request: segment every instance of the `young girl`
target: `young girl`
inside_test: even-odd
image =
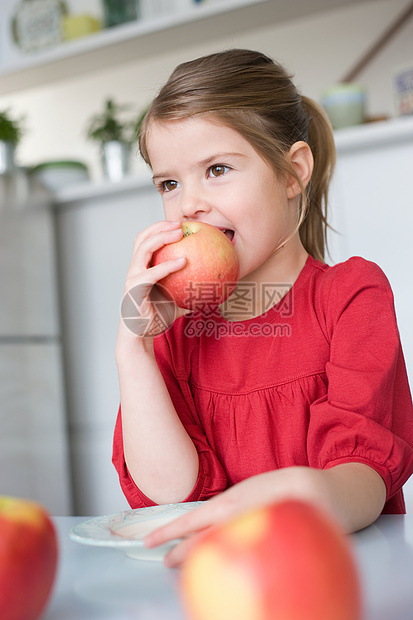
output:
[[[234,245],[240,261],[240,281],[230,300],[205,317],[200,311],[170,313],[169,328],[155,336],[129,328],[120,320],[116,351],[120,385],[121,405],[115,431],[113,460],[124,492],[132,508],[202,499],[210,501],[148,537],[146,544],[152,547],[169,539],[197,532],[246,509],[288,497],[302,498],[316,503],[332,513],[349,533],[371,524],[381,513],[404,513],[402,487],[413,471],[413,410],[389,283],[377,265],[356,257],[330,268],[324,263],[328,185],[334,168],[335,152],[331,128],[322,110],[314,102],[299,94],[283,68],[261,53],[234,49],[182,64],[175,70],[150,107],[140,134],[140,150],[153,172],[154,183],[162,196],[166,220],[152,225],[137,236],[124,292],[139,291],[141,320],[150,322],[157,314],[154,298],[163,300],[159,280],[184,266],[185,258],[151,267],[151,257],[159,247],[182,239],[181,221],[194,220],[209,223],[225,231]],[[187,537],[165,560],[170,567],[181,562],[195,537]]]

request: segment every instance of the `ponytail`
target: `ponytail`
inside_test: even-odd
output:
[[[314,156],[314,168],[311,180],[307,189],[306,204],[306,214],[300,228],[300,237],[303,244],[308,253],[318,260],[324,261],[327,245],[327,230],[329,226],[327,221],[329,185],[333,175],[336,159],[336,153],[333,133],[331,125],[325,112],[315,101],[302,95],[301,103],[304,110],[310,118],[308,129],[308,143]]]

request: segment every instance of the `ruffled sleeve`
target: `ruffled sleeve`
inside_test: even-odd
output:
[[[309,465],[318,468],[328,468],[338,464],[353,461],[365,463],[373,468],[382,476],[387,488],[387,508],[384,512],[402,512],[404,507],[401,488],[413,472],[413,407],[395,315],[392,291],[386,278],[378,266],[357,257],[326,271],[324,288],[318,300],[322,327],[330,344],[330,359],[326,367],[328,393],[310,406],[310,420],[308,432],[308,447]]]
[[[199,469],[198,478],[192,491],[184,501],[201,501],[206,500],[227,488],[227,478],[223,468],[207,439],[193,401],[192,395],[187,380],[177,377],[167,336],[165,333],[155,339],[155,352],[158,365],[175,408],[187,432],[193,441],[198,453],[199,461]],[[123,448],[121,409],[119,409],[114,435],[112,460],[119,476],[120,484],[126,498],[132,508],[151,506],[155,503],[142,493],[133,480],[128,471],[125,460]],[[178,351],[182,352],[182,348],[178,346]],[[173,331],[169,330],[169,334]]]

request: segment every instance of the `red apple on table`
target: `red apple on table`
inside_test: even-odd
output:
[[[195,221],[189,221],[182,224],[184,235],[180,241],[165,245],[154,253],[152,260],[152,266],[166,261],[186,256],[187,262],[182,269],[167,276],[159,282],[174,301],[178,307],[192,310],[206,306],[216,306],[224,302],[231,294],[235,288],[239,275],[239,261],[234,246],[223,230],[209,224]]]
[[[358,575],[348,540],[331,519],[312,504],[295,500],[287,500],[265,508],[248,513],[213,528],[193,547],[182,569],[180,587],[190,620],[361,620],[361,597]]]
[[[39,618],[47,603],[52,590],[57,568],[58,552],[56,533],[53,525],[48,515],[42,506],[29,500],[5,496],[0,496],[0,620],[35,620]]]

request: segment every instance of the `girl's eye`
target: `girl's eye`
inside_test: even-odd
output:
[[[217,164],[212,166],[208,169],[208,176],[213,177],[217,177],[223,175],[231,169],[227,166],[221,164]]]
[[[162,191],[170,192],[171,191],[175,189],[179,186],[179,183],[177,181],[171,180],[166,180],[161,183],[161,187]]]

